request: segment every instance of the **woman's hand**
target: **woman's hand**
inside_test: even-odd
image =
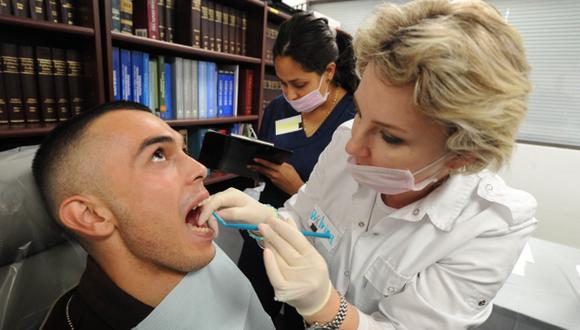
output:
[[[308,316],[320,312],[327,304],[334,290],[329,278],[327,265],[324,259],[299,230],[292,219],[287,220],[270,218],[267,223],[260,225],[260,231],[264,238],[265,245],[264,254],[264,260],[267,273],[275,292],[276,299],[294,306],[301,315]]]
[[[212,211],[216,211],[220,217],[227,221],[232,221],[253,224],[258,224],[264,222],[269,218],[277,216],[276,210],[270,206],[262,204],[246,194],[234,188],[229,188],[226,190],[215,194],[211,196],[202,204],[198,223],[201,225],[208,221],[213,222]]]
[[[290,195],[295,194],[304,183],[293,166],[287,163],[278,164],[267,161],[263,159],[255,158],[254,161],[261,165],[250,165],[247,167],[268,177],[272,183],[285,192]]]

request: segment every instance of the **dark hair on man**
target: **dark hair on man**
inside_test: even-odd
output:
[[[352,37],[344,31],[337,30],[336,33],[329,27],[327,18],[317,18],[311,13],[302,12],[294,15],[288,20],[281,24],[273,49],[274,59],[279,56],[288,56],[301,65],[305,71],[322,74],[329,63],[336,62],[336,72],[333,78],[333,82],[351,93],[355,91],[359,83],[359,79],[356,73],[354,52],[352,46]]]
[[[60,199],[65,195],[74,191],[87,184],[87,178],[82,175],[78,175],[79,168],[74,168],[81,166],[83,154],[81,148],[83,137],[91,123],[109,112],[121,110],[133,110],[151,112],[149,108],[141,104],[127,101],[117,101],[99,105],[60,124],[51,131],[41,144],[35,155],[32,165],[32,170],[34,178],[46,207],[55,220],[59,223],[58,210]]]

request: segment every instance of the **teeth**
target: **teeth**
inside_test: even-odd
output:
[[[205,233],[210,231],[210,228],[206,227],[200,227],[194,226],[190,224],[188,224],[188,227],[193,231]]]

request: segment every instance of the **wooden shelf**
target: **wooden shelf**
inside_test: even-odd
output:
[[[260,64],[262,59],[258,58],[219,52],[196,48],[189,46],[142,37],[116,32],[111,32],[111,37],[114,44],[116,45],[133,47],[136,46],[159,53],[161,52],[165,54],[169,52],[175,55],[183,55],[199,57],[214,61],[217,60],[240,63]]]
[[[207,185],[215,184],[221,182],[233,179],[239,177],[238,175],[229,173],[226,173],[218,171],[212,171],[210,175],[204,180],[204,184]]]
[[[34,20],[22,17],[0,15],[0,26],[6,26],[21,27],[34,30],[48,32],[55,32],[88,37],[94,37],[95,33],[94,29],[80,26],[58,23],[54,23],[46,21]]]
[[[202,126],[219,124],[223,124],[245,122],[250,122],[258,120],[258,115],[250,115],[246,116],[224,117],[219,118],[205,119],[188,119],[172,120],[168,120],[167,123],[171,126],[179,127],[188,126]]]
[[[23,137],[40,136],[45,135],[53,129],[59,123],[29,123],[25,124],[0,125],[0,138],[10,138]]]
[[[278,23],[281,23],[291,18],[292,16],[275,8],[269,7],[268,8],[268,19],[274,21]]]

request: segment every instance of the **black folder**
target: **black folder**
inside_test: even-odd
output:
[[[292,154],[292,151],[277,147],[270,143],[242,136],[234,135],[226,135],[210,130],[205,135],[201,149],[199,159],[201,163],[210,169],[214,169],[254,179],[261,179],[262,175],[247,168],[247,165],[255,165],[254,158],[260,158],[277,164],[281,164],[287,161]]]

